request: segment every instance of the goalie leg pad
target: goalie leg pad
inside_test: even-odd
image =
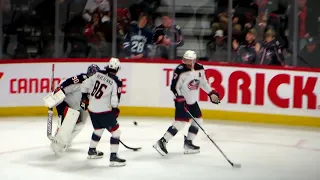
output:
[[[55,135],[55,140],[57,143],[65,148],[65,144],[66,146],[70,140],[72,136],[71,135],[75,127],[77,121],[80,114],[80,112],[71,108],[68,108],[67,111],[64,121],[59,129],[56,136]],[[57,148],[52,148],[54,152],[62,153],[61,152],[61,150],[57,150]],[[54,146],[53,144],[51,147]],[[54,143],[56,142],[51,142]]]
[[[73,140],[81,131],[84,127],[89,115],[89,113],[85,111],[81,110],[80,111],[80,118],[79,122],[75,125],[75,129],[73,131],[71,135],[71,137],[67,145],[70,146]]]

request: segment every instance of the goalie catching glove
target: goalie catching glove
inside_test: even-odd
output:
[[[219,94],[215,91],[214,90],[212,91],[207,95],[210,97],[211,102],[215,104],[219,104],[220,103]]]
[[[82,93],[82,98],[81,99],[80,106],[83,110],[87,110],[89,105],[89,102],[88,93]]]

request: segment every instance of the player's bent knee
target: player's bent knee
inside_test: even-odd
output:
[[[174,121],[172,126],[174,126],[179,132],[182,128],[183,130],[183,128],[187,122],[183,121]]]
[[[198,127],[197,123],[201,125],[203,123],[203,119],[201,118],[195,118],[195,119],[197,122],[198,123],[194,122],[194,121],[193,119],[191,125],[197,127]]]
[[[117,138],[119,138],[121,134],[121,131],[118,127],[118,129],[112,132],[111,131],[112,137]]]

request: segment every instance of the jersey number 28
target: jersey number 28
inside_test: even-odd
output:
[[[134,53],[143,53],[144,48],[145,44],[145,42],[134,41],[133,40],[132,45],[131,51]]]
[[[107,88],[107,85],[100,83],[100,81],[96,81],[94,85],[94,87],[91,93],[91,96],[96,97],[94,98],[99,99],[101,98],[103,94],[103,90]]]

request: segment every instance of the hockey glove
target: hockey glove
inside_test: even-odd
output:
[[[220,102],[219,96],[218,92],[217,92],[213,90],[214,91],[211,91],[208,95],[210,98],[211,102],[215,104],[219,104]]]
[[[116,116],[117,119],[118,117],[120,113],[120,112],[119,108],[112,108],[112,111]]]
[[[176,109],[182,109],[186,110],[186,101],[184,97],[182,96],[176,96],[175,100],[174,98]]]
[[[83,110],[87,110],[88,108],[89,102],[88,93],[82,93],[82,98],[81,99],[80,106]]]

